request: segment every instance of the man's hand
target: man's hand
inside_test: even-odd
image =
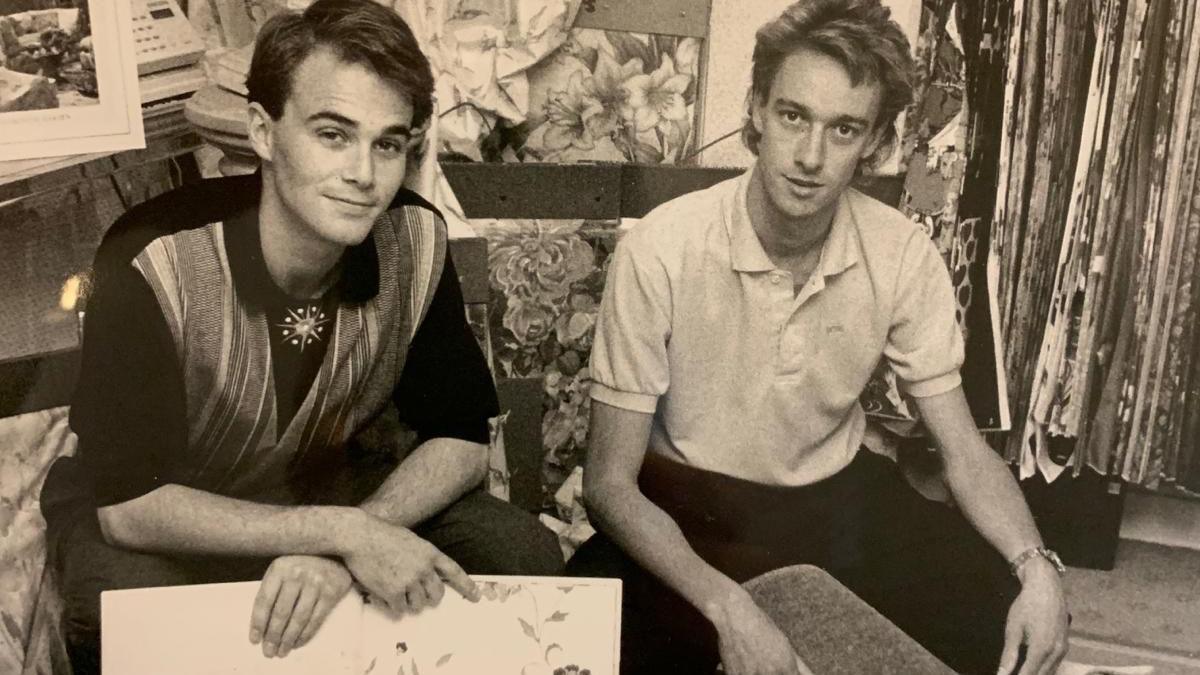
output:
[[[1007,621],[1004,647],[998,672],[1002,675],[1014,674],[1020,645],[1026,644],[1025,659],[1018,675],[1053,675],[1067,650],[1068,615],[1065,598],[1058,574],[1047,561],[1037,558],[1026,563],[1021,570],[1022,590],[1009,610]]]
[[[721,665],[726,675],[812,675],[794,651],[789,640],[744,590],[739,588],[731,592],[726,602],[709,613],[718,633]]]
[[[256,644],[262,642],[264,655],[285,657],[293,648],[306,644],[351,586],[351,576],[347,568],[337,561],[315,556],[295,555],[276,558],[265,573],[253,606],[251,621],[250,641]]]
[[[457,563],[409,530],[364,513],[364,526],[351,537],[353,543],[342,556],[355,579],[396,613],[417,612],[428,606],[437,606],[444,594],[444,584],[448,584],[471,602],[478,600],[479,594],[474,582]]]

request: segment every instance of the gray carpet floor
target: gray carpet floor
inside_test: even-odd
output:
[[[1072,636],[1068,657],[1055,675],[1200,675],[1200,660],[1179,656],[1174,656],[1157,651],[1127,647]]]
[[[1070,568],[1066,577],[1066,587],[1073,619],[1072,634],[1086,639],[1144,649],[1184,658],[1200,660],[1200,551],[1122,539],[1119,543],[1114,570],[1108,572]]]

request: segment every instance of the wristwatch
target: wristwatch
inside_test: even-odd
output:
[[[1066,569],[1057,553],[1043,546],[1032,547],[1022,552],[1009,562],[1010,570],[1015,577],[1023,565],[1035,556],[1039,556],[1050,562],[1056,571],[1061,575],[1066,573]]]

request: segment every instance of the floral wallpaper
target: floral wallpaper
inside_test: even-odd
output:
[[[608,265],[617,237],[616,221],[552,220],[475,221],[471,224],[488,239],[490,296],[488,315],[496,377],[542,377],[545,397],[542,428],[544,451],[544,496],[547,507],[555,490],[584,458],[589,418],[588,369],[594,327]]]
[[[564,45],[529,69],[530,101],[528,118],[519,124],[500,123],[483,141],[484,158],[494,161],[527,161],[560,162],[601,161],[652,163],[675,163],[686,157],[694,145],[696,117],[697,77],[701,42],[695,38],[631,33],[591,29],[573,29]]]

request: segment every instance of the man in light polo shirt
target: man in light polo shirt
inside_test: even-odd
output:
[[[909,44],[878,0],[801,0],[758,31],[744,140],[758,158],[747,174],[667,203],[626,234],[614,254],[592,354],[592,432],[583,493],[599,533],[570,562],[573,573],[624,578],[623,673],[712,673],[719,660],[727,673],[794,673],[800,670],[786,638],[738,584],[774,568],[806,562],[823,568],[954,669],[972,673],[1052,673],[1065,651],[1067,614],[1055,556],[1044,548],[1014,479],[974,427],[960,384],[963,349],[948,272],[931,240],[902,214],[848,187],[858,171],[895,145],[895,118],[912,97]],[[861,448],[866,420],[858,399],[879,359],[885,358],[916,405],[939,450],[958,511],[923,498],[905,482],[894,462]]]

